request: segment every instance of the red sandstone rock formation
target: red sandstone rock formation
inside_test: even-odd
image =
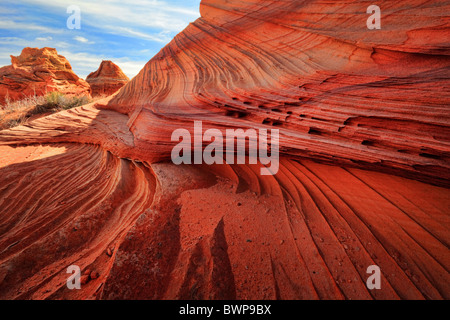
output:
[[[11,65],[0,68],[0,103],[4,103],[7,98],[11,101],[19,100],[34,95],[42,95],[52,91],[58,91],[67,94],[73,94],[78,95],[90,93],[90,88],[86,81],[78,77],[73,71],[70,64],[65,57],[58,55],[56,49],[46,47],[41,49],[35,48],[24,48],[19,56],[11,56]]]
[[[119,67],[111,61],[107,60],[103,60],[97,71],[91,73],[87,76],[86,80],[91,87],[93,97],[98,96],[108,96],[114,93],[122,87],[129,82],[129,78],[125,75]]]
[[[449,251],[450,163],[448,45],[442,42],[449,27],[445,15],[450,9],[446,1],[378,1],[384,17],[382,30],[366,30],[366,8],[371,2],[202,0],[201,18],[190,25],[159,53],[117,95],[91,105],[56,113],[23,126],[0,132],[0,298],[71,299],[450,299]],[[203,120],[203,128],[279,128],[282,162],[276,176],[260,176],[260,165],[175,165],[169,162],[172,131],[177,128],[192,129],[194,120]],[[66,289],[66,268],[73,263],[100,275],[77,290]],[[382,272],[382,290],[370,290],[365,286],[368,265],[378,265]]]

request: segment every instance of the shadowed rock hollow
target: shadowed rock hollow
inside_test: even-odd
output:
[[[374,299],[450,299],[449,212],[450,207],[449,116],[449,46],[447,42],[449,2],[442,1],[378,1],[383,17],[381,30],[366,30],[368,1],[232,1],[202,0],[200,16],[147,63],[143,70],[114,96],[90,105],[57,113],[0,133],[0,297],[8,299],[26,298],[41,299]],[[274,176],[260,176],[260,165],[175,165],[170,162],[171,132],[178,128],[193,129],[193,120],[203,120],[203,128],[275,128],[280,130],[280,171]],[[78,290],[66,289],[67,269],[72,264],[100,273]],[[382,274],[380,291],[366,288],[367,266],[379,265]]]

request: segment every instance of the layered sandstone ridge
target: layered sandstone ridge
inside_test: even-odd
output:
[[[91,88],[93,97],[102,96],[109,96],[117,91],[127,83],[129,82],[129,79],[118,66],[111,61],[107,60],[103,60],[99,67],[96,71],[91,73],[87,76],[86,80],[89,84]]]
[[[0,299],[450,299],[450,193],[449,44],[445,43],[450,5],[444,1],[380,1],[382,30],[366,30],[368,1],[278,1],[202,0],[200,17],[148,62],[142,71],[117,93],[96,103],[57,113],[0,133]],[[195,119],[203,121],[203,131],[210,128],[280,129],[280,171],[274,176],[260,176],[261,164],[175,165],[168,161],[174,142],[170,141],[172,131],[181,127],[192,131]],[[67,267],[74,264],[100,275],[83,284],[81,291],[66,288]],[[366,284],[370,264],[380,266],[382,289],[369,291]]]
[[[204,129],[225,127],[252,128],[275,128],[280,130],[282,154],[399,173],[416,179],[447,184],[450,177],[449,140],[449,70],[450,64],[448,44],[445,40],[449,25],[446,17],[447,1],[414,1],[400,2],[382,1],[378,4],[382,9],[382,30],[368,30],[366,25],[368,1],[346,1],[335,3],[323,1],[227,1],[205,0],[201,4],[201,18],[192,23],[146,65],[142,71],[125,87],[106,108],[128,113],[130,130],[144,142],[162,141],[155,158],[160,159],[171,151],[170,132],[179,127],[191,129],[193,120],[204,120]]]
[[[11,56],[11,65],[0,68],[0,103],[4,104],[6,100],[14,101],[23,99],[35,95],[39,96],[44,95],[48,92],[57,91],[65,94],[82,95],[90,95],[90,88],[87,82],[79,77],[74,73],[70,64],[64,56],[58,54],[56,49],[46,47],[41,49],[35,48],[24,48],[19,56]]]

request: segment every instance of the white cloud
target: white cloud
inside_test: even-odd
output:
[[[171,38],[162,33],[154,35],[145,33],[143,32],[136,31],[130,28],[124,27],[111,27],[111,33],[113,33],[121,35],[129,35],[146,40],[154,41],[164,43],[170,42]]]
[[[37,25],[32,23],[28,23],[18,22],[11,20],[6,20],[1,19],[0,22],[0,29],[4,29],[11,30],[11,29],[20,30],[35,31],[49,33],[53,33],[57,34],[63,32],[63,29],[59,29]]]
[[[55,43],[54,42],[54,47],[58,50],[71,47],[72,45],[69,43],[63,41],[59,41]]]
[[[30,42],[26,40],[18,37],[0,37],[0,45],[14,46],[23,47],[28,45],[29,43]]]
[[[87,39],[81,36],[75,36],[74,39],[75,40],[82,43],[89,44],[93,44],[96,42],[90,41]]]
[[[13,14],[17,13],[17,10],[15,9],[10,8],[6,8],[2,7],[2,14]]]
[[[47,42],[52,40],[54,39],[50,36],[46,37],[39,37],[35,38],[35,41],[40,41]]]
[[[129,61],[126,59],[121,58],[123,59],[116,59],[113,62],[117,64],[122,70],[130,79],[137,75],[140,72],[147,62],[148,61]]]
[[[53,46],[57,45],[53,41],[53,37],[38,37],[33,40],[29,40],[17,37],[0,37],[0,45],[5,46],[4,51],[9,53],[5,56],[9,56],[9,54],[13,54],[17,51],[20,53],[24,47],[34,47]]]
[[[154,0],[106,0],[99,2],[88,0],[74,0],[69,3],[79,6],[81,10],[81,28],[85,24],[104,30],[109,33],[130,36],[146,40],[162,42],[165,38],[143,32],[141,30],[151,28],[161,30],[164,32],[179,32],[191,22],[200,16],[199,11],[174,5],[164,1]],[[68,5],[67,0],[23,0],[31,4],[56,8],[65,10]]]
[[[4,66],[11,65],[11,59],[10,55],[16,55],[20,54],[20,50],[18,53],[14,52],[13,51],[12,53],[10,49],[6,49],[0,48],[0,68]]]

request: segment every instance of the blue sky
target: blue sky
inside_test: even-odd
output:
[[[199,11],[200,0],[46,0],[0,0],[0,67],[11,64],[10,55],[19,55],[23,47],[52,47],[69,60],[75,73],[84,78],[91,72],[95,71],[103,60],[113,60],[130,78],[136,75],[145,64],[178,33],[200,16]],[[66,9],[71,5],[79,6],[81,13],[81,29],[67,29],[67,20],[70,15]]]

